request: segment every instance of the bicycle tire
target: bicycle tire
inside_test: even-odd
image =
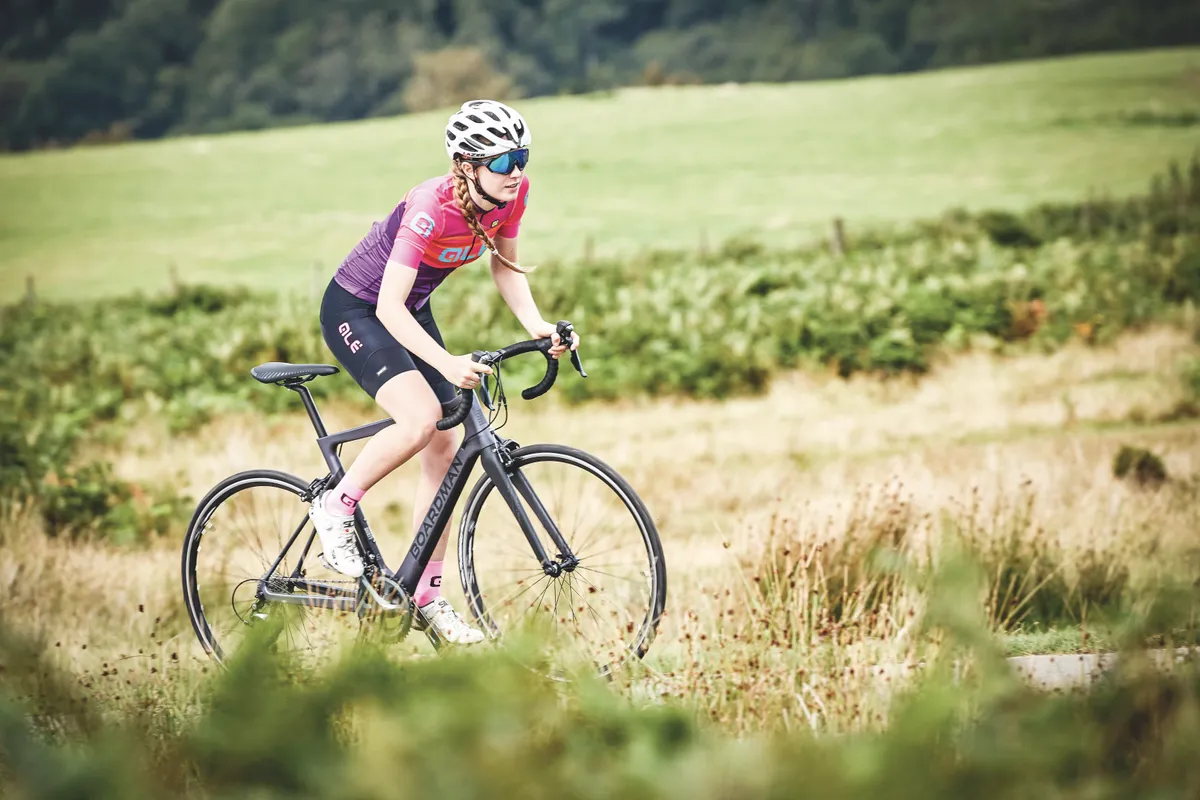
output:
[[[284,553],[286,566],[292,548],[284,549],[283,538],[295,529],[302,532],[296,539],[306,538],[312,524],[308,523],[306,498],[309,484],[294,475],[272,470],[250,470],[230,476],[213,487],[198,505],[190,522],[183,544],[181,565],[183,590],[189,618],[198,639],[205,652],[222,664],[231,653],[228,640],[234,631],[246,633],[226,616],[224,625],[214,625],[210,616],[223,606],[249,628],[254,624],[254,619],[244,619],[239,611],[238,592],[244,589],[244,603],[254,598],[258,581],[272,577],[265,574],[275,556]],[[214,516],[242,494],[257,489],[278,490],[281,506],[288,506],[287,494],[295,497],[295,505],[282,512],[287,516],[286,528],[275,529],[277,540],[266,547],[260,539],[256,554],[247,537],[241,539],[248,546],[240,550],[242,563],[260,562],[253,567],[243,567],[236,577],[239,582],[229,591],[229,584],[235,577],[224,578],[225,583],[197,575],[201,546],[215,531],[210,529]],[[352,626],[343,619],[346,615],[335,611],[291,605],[284,609],[279,604],[271,603],[263,606],[269,612],[290,613],[294,616],[289,624],[294,628],[296,615],[300,616],[301,633],[308,639],[308,650],[315,652],[319,649],[303,626],[322,625],[324,629],[348,632],[359,627],[357,618]],[[314,551],[310,559],[320,576],[329,575],[329,585],[348,583],[332,573],[324,573]],[[235,519],[258,519],[258,512],[252,508],[249,512],[241,508]],[[204,593],[215,603],[206,610]],[[241,502],[248,502],[249,495],[242,495]],[[274,573],[282,578],[283,569]],[[320,618],[308,615],[328,615]],[[214,628],[222,629],[220,636]],[[254,613],[260,619],[267,618]]]
[[[537,484],[544,479],[545,471],[531,469],[539,465],[559,464],[576,469],[597,480],[598,484],[610,490],[635,523],[647,560],[645,575],[649,588],[645,600],[646,609],[640,620],[629,614],[630,622],[637,625],[630,640],[623,642],[623,655],[619,660],[600,663],[599,674],[608,675],[632,656],[640,660],[650,647],[666,604],[667,576],[661,541],[652,517],[635,490],[613,469],[598,458],[578,449],[559,445],[537,444],[512,451],[509,475],[520,469],[528,478],[542,501],[546,502]],[[500,497],[490,476],[485,474],[476,483],[464,508],[460,524],[458,553],[460,576],[470,613],[490,637],[497,638],[502,634],[501,625],[488,605],[487,587],[480,584],[480,574],[488,571],[475,563],[480,543],[476,535],[489,498],[493,498],[514,529],[519,531],[511,511]],[[573,551],[579,545],[580,566],[572,575],[583,580],[578,587],[586,591],[564,593],[557,587],[554,615],[558,615],[557,600],[570,595],[572,608],[581,594],[604,595],[604,591],[595,586],[601,575],[610,575],[587,566],[589,544],[576,537],[577,531],[565,531],[560,509],[548,509]],[[523,546],[534,570],[543,573],[523,535],[516,548]],[[585,625],[573,611],[569,615],[581,636]],[[616,617],[615,605],[610,603],[607,614]],[[491,597],[492,606],[505,603]],[[545,538],[535,518],[533,524]],[[592,623],[599,633],[599,619]],[[620,578],[636,584],[636,578]],[[574,520],[578,522],[577,505]],[[585,611],[583,620],[590,619]]]

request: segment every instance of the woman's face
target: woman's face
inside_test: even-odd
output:
[[[519,167],[515,167],[511,174],[506,175],[494,173],[485,166],[475,166],[475,173],[484,192],[502,202],[510,202],[516,199],[523,176],[523,170]]]

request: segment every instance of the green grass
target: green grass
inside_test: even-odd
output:
[[[1141,189],[1168,158],[1187,158],[1200,143],[1200,126],[1180,123],[1200,111],[1200,48],[1074,58],[825,83],[622,90],[611,95],[538,99],[520,104],[535,132],[534,187],[521,245],[526,263],[579,255],[588,236],[600,255],[697,245],[703,233],[710,245],[738,233],[760,237],[769,245],[795,244],[821,231],[832,215],[844,215],[855,227],[930,215],[951,206],[1021,208],[1040,201],[1073,199],[1091,189],[1123,194]],[[390,119],[0,157],[0,301],[20,295],[30,274],[46,297],[81,297],[163,287],[172,263],[185,281],[240,281],[262,287],[305,289],[327,276],[362,234],[414,183],[446,167],[439,140],[445,111]]]
[[[1033,655],[1046,655],[1106,652],[1116,649],[1115,640],[1109,631],[1085,631],[1079,628],[1053,628],[1036,630],[1023,630],[999,636],[1006,656],[1013,657]]]

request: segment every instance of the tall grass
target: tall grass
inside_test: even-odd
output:
[[[904,627],[914,606],[911,572],[919,575],[934,570],[947,554],[966,554],[984,571],[984,595],[980,598],[992,629],[1009,632],[1027,625],[1050,627],[1112,617],[1164,581],[1200,574],[1200,545],[1179,528],[1140,529],[1135,525],[1081,539],[1051,530],[1039,505],[1050,502],[1027,479],[986,501],[976,486],[966,499],[922,512],[915,497],[898,482],[858,490],[840,515],[821,518],[803,509],[796,515],[777,513],[770,518],[764,535],[751,536],[741,557],[743,571],[762,604],[763,629],[774,640],[813,645],[847,631],[864,631],[873,636],[895,636]],[[1200,484],[1192,477],[1164,488],[1159,504],[1165,515],[1190,517],[1200,495]]]
[[[617,689],[636,703],[665,701],[731,735],[744,737],[805,730],[851,737],[884,730],[896,721],[895,693],[913,684],[948,645],[921,625],[935,594],[928,576],[956,546],[973,551],[983,574],[967,604],[996,635],[1028,637],[1045,629],[1044,618],[1072,636],[1068,649],[1095,650],[1094,632],[1108,645],[1118,641],[1114,619],[1144,604],[1157,584],[1198,574],[1188,554],[1200,522],[1194,476],[1200,469],[1200,429],[1189,420],[1150,424],[1188,392],[1176,369],[1196,356],[1196,343],[1176,327],[1159,327],[1098,346],[1075,342],[1051,354],[1004,357],[980,352],[946,358],[921,379],[784,375],[766,394],[718,403],[660,400],[578,406],[553,402],[515,406],[506,434],[524,443],[558,440],[596,452],[631,480],[655,516],[664,540],[672,587],[667,615],[642,671],[621,672]],[[106,722],[135,719],[159,741],[175,741],[204,707],[213,669],[196,642],[181,603],[177,559],[182,527],[123,546],[93,534],[48,537],[40,513],[28,506],[0,519],[0,590],[14,628],[36,635],[45,661],[67,672],[79,696]],[[219,478],[239,469],[266,466],[310,476],[323,468],[302,412],[265,419],[255,413],[232,413],[189,435],[172,435],[164,419],[147,419],[127,436],[88,444],[83,456],[111,461],[114,476],[135,485],[168,481],[178,492],[198,496]],[[416,472],[411,464],[371,492],[366,508],[388,557],[406,545]],[[1113,458],[1127,443],[1160,454],[1170,478],[1146,487],[1112,475]],[[326,398],[321,405],[331,429],[366,422],[378,412]],[[406,664],[426,661],[431,649],[417,635],[389,653]],[[1094,550],[1096,570],[1081,570]],[[1156,623],[1145,630],[1172,634]]]
[[[888,705],[888,722],[839,737],[813,737],[806,729],[733,738],[676,701],[628,702],[593,680],[565,686],[545,681],[518,664],[529,656],[515,642],[505,651],[453,655],[434,662],[394,662],[379,651],[362,650],[319,673],[296,673],[263,647],[245,647],[228,670],[200,682],[201,710],[179,727],[157,724],[152,713],[107,721],[87,708],[67,677],[40,662],[6,632],[0,646],[0,787],[16,797],[308,797],[331,798],[418,797],[557,797],[902,796],[1061,797],[1193,796],[1200,783],[1194,745],[1200,730],[1200,676],[1193,663],[1157,669],[1135,649],[1128,650],[1109,679],[1089,693],[1043,697],[1026,690],[998,661],[976,600],[981,589],[961,564],[940,570],[919,627],[940,640],[939,656]],[[1161,593],[1146,611],[1127,618],[1131,634],[1144,625],[1178,627],[1196,598]],[[813,705],[838,702],[836,685],[807,693]]]

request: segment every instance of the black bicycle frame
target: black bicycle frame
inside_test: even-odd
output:
[[[399,568],[394,571],[388,569],[362,509],[356,511],[360,540],[367,562],[364,578],[370,577],[372,567],[398,584],[410,598],[456,506],[476,462],[481,460],[485,471],[514,515],[534,554],[547,574],[554,575],[576,560],[566,541],[524,475],[518,471],[509,476],[502,453],[506,442],[494,434],[477,398],[464,424],[465,436]],[[353,592],[340,584],[304,580],[300,572],[316,533],[311,531],[295,570],[288,581],[292,593],[273,590],[268,581],[307,524],[307,518],[293,533],[259,586],[264,600],[352,611],[367,592],[378,602],[384,602],[366,580],[361,580]],[[300,395],[316,432],[318,445],[330,470],[324,486],[333,487],[345,474],[339,455],[340,447],[345,443],[369,438],[394,423],[392,419],[381,420],[333,434],[327,432],[309,390],[302,384],[286,385]],[[551,559],[520,499],[528,503],[558,549],[557,559]]]

